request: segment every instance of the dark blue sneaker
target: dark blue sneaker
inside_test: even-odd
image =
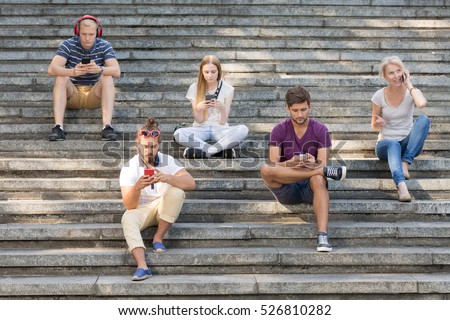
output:
[[[317,236],[317,251],[320,252],[330,252],[332,251],[332,247],[329,242],[328,235],[327,233],[323,232],[319,232]]]
[[[152,276],[151,270],[149,269],[137,268],[136,272],[133,274],[132,279],[134,281],[139,281],[144,280]]]
[[[60,125],[57,125],[53,127],[51,132],[47,139],[50,141],[61,141],[65,140],[65,133],[61,127]]]
[[[345,166],[326,166],[323,168],[324,176],[327,178],[331,178],[331,179],[340,181],[345,179],[346,177],[346,171],[347,171]]]
[[[117,141],[118,139],[118,137],[114,130],[110,125],[106,125],[102,132],[101,131],[102,140],[107,141]]]

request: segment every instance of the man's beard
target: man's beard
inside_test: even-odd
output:
[[[304,124],[308,119],[309,118],[297,118],[292,120],[294,121],[294,122],[300,125]]]
[[[155,155],[148,153],[147,157],[146,158],[144,153],[139,149],[139,155],[142,161],[145,165],[154,166],[155,164]]]

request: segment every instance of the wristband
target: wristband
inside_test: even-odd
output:
[[[412,91],[415,89],[418,89],[415,87],[413,87],[409,89],[410,93],[410,95],[412,95]]]
[[[104,70],[102,66],[100,66],[101,71],[100,71],[99,75],[102,75]]]

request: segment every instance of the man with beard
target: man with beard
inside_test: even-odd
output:
[[[270,136],[268,164],[264,164],[261,168],[261,175],[266,185],[280,203],[286,205],[294,205],[302,203],[312,204],[317,221],[317,252],[332,252],[332,247],[329,243],[327,230],[328,226],[329,199],[327,177],[338,181],[346,178],[346,167],[327,166],[329,159],[329,149],[331,145],[331,140],[327,127],[309,116],[311,109],[311,99],[308,91],[298,86],[288,90],[285,96],[286,100],[286,110],[290,114],[290,118],[278,123],[273,129]]]
[[[138,152],[122,169],[120,175],[120,182],[123,204],[127,210],[122,217],[122,226],[127,245],[137,264],[137,269],[131,280],[143,280],[151,276],[151,272],[147,265],[145,254],[145,246],[142,238],[141,231],[150,226],[158,226],[152,242],[153,252],[164,253],[166,249],[162,242],[165,234],[177,219],[181,210],[185,196],[184,190],[195,190],[195,182],[191,175],[172,157],[159,152],[161,133],[157,122],[152,118],[148,118],[146,124],[138,130],[136,139]]]

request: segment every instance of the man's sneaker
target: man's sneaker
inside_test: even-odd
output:
[[[102,140],[109,141],[115,141],[119,138],[118,137],[114,130],[110,125],[106,125],[104,129],[102,130],[101,135],[102,136]]]
[[[340,181],[345,179],[346,177],[346,167],[344,166],[326,166],[323,168],[324,172],[324,176],[327,178],[329,178]]]
[[[206,153],[200,149],[192,148],[186,148],[183,153],[183,157],[186,159],[202,159],[207,158]]]
[[[136,272],[133,274],[132,279],[134,281],[139,281],[144,280],[152,276],[151,270],[149,269],[137,268]]]
[[[65,133],[61,127],[60,125],[57,125],[53,127],[51,133],[48,137],[48,140],[51,141],[61,141],[65,140]]]
[[[324,232],[319,232],[317,236],[317,251],[320,252],[330,252],[332,251],[332,247],[329,243],[328,236],[328,234]]]

